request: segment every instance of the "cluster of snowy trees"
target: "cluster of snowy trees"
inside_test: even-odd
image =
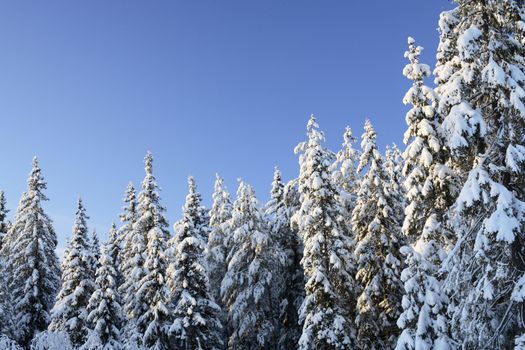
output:
[[[73,229],[61,267],[55,252],[57,242],[52,223],[42,208],[46,186],[36,158],[11,225],[7,220],[5,198],[0,191],[0,349],[236,349],[394,349],[398,350],[457,349],[525,349],[525,4],[517,0],[456,0],[457,7],[440,15],[440,39],[435,70],[420,62],[421,48],[409,37],[404,74],[413,84],[402,101],[411,107],[406,116],[405,151],[389,146],[384,154],[379,151],[373,126],[367,120],[359,149],[350,128],[344,130],[342,148],[335,153],[324,147],[324,136],[313,115],[307,123],[307,140],[296,147],[300,168],[298,177],[285,183],[276,168],[269,201],[261,206],[251,186],[241,180],[234,201],[217,175],[212,207],[206,210],[193,178],[188,179],[188,193],[181,217],[171,235],[153,172],[152,154],[145,155],[145,176],[138,196],[132,183],[126,189],[120,227],[114,224],[101,248],[95,235],[89,233],[86,210],[79,200]],[[435,87],[424,85],[429,76],[435,77]]]

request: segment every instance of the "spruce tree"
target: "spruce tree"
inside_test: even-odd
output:
[[[172,335],[174,347],[182,349],[223,349],[222,328],[220,320],[221,309],[214,301],[211,295],[206,270],[203,265],[205,244],[201,237],[206,230],[202,225],[201,197],[196,190],[195,181],[191,176],[188,180],[189,193],[186,198],[186,202],[183,208],[183,216],[178,234],[174,237],[175,247],[173,262],[170,266],[168,273],[169,277],[168,283],[170,287],[173,306],[172,314],[173,320],[170,331]]]
[[[303,329],[299,344],[299,349],[352,349],[355,345],[355,329],[353,320],[355,311],[354,296],[356,285],[351,271],[353,263],[351,239],[342,225],[340,217],[341,209],[336,188],[332,182],[330,171],[333,156],[322,144],[324,136],[318,128],[315,118],[311,116],[307,125],[308,140],[296,146],[296,153],[300,153],[300,173],[298,181],[301,206],[292,218],[304,242],[304,255],[301,262],[307,281],[305,287],[306,295],[300,310],[300,319],[303,324]]]
[[[424,85],[423,79],[431,73],[428,66],[419,62],[422,48],[415,45],[414,39],[408,38],[409,50],[404,54],[409,61],[404,70],[405,76],[414,82],[402,101],[413,106],[405,117],[408,126],[404,140],[407,145],[404,155],[405,162],[402,173],[407,177],[404,183],[407,196],[406,216],[403,225],[403,232],[406,238],[414,246],[401,248],[406,257],[406,266],[401,276],[404,283],[403,310],[397,323],[401,330],[401,335],[397,342],[396,350],[406,350],[437,347],[446,348],[451,346],[446,319],[443,314],[448,300],[442,291],[442,278],[439,269],[446,254],[450,233],[446,229],[444,216],[453,199],[452,186],[453,178],[451,172],[444,163],[447,158],[447,150],[444,145],[439,116],[436,112],[437,97],[433,90]]]
[[[7,208],[5,196],[4,191],[0,191],[0,251],[1,251],[4,238],[8,231],[10,225],[7,219],[7,214],[9,211]]]
[[[151,153],[147,153],[145,160],[145,167],[146,175],[142,183],[142,189],[138,198],[138,211],[139,215],[133,229],[137,231],[136,235],[142,238],[136,243],[137,247],[144,243],[140,242],[145,237],[146,245],[144,267],[138,274],[144,274],[136,286],[135,294],[130,302],[128,309],[135,311],[132,322],[141,345],[145,348],[159,350],[170,349],[168,336],[169,318],[168,303],[169,295],[166,283],[166,270],[168,266],[168,260],[165,253],[169,236],[168,223],[164,215],[165,209],[160,203],[159,187],[153,174],[152,164],[153,160]]]
[[[230,195],[225,186],[222,178],[216,175],[213,197],[213,201],[210,213],[210,233],[205,254],[211,293],[215,301],[222,306],[222,302],[220,296],[220,292],[221,284],[227,269],[226,258],[228,253],[227,244],[229,237],[228,221],[231,217],[232,206],[231,202]]]
[[[228,348],[235,349],[262,349],[275,348],[276,336],[276,323],[273,318],[274,312],[271,291],[273,280],[274,263],[271,249],[275,248],[269,234],[267,225],[259,208],[253,189],[241,180],[237,193],[237,197],[233,205],[232,217],[229,224],[232,234],[232,238],[228,269],[222,283],[221,291],[222,299],[228,310],[229,337]]]
[[[122,246],[119,234],[119,230],[117,228],[115,223],[113,222],[108,233],[107,252],[111,257],[111,258],[114,263],[116,274],[115,281],[116,285],[116,289],[118,292],[122,303],[122,298],[120,295],[119,287],[121,286],[123,279],[122,273],[120,270],[121,265],[120,258],[121,248]]]
[[[354,148],[354,146],[356,139],[353,135],[351,129],[347,126],[344,133],[342,147],[336,155],[335,161],[332,166],[333,176],[334,183],[339,193],[341,208],[341,215],[344,221],[344,226],[348,233],[348,234],[352,235],[351,220],[351,214],[355,205],[355,202],[359,184],[359,178],[356,169],[359,158],[359,151]]]
[[[87,219],[90,219],[87,215],[81,199],[78,202],[75,222],[72,231],[72,235],[62,265],[62,286],[57,296],[56,302],[52,312],[49,330],[54,332],[58,332],[62,331],[68,334],[72,344],[77,347],[81,345],[85,342],[88,330],[87,325],[87,313],[86,309],[89,299],[95,288],[94,274],[92,270],[93,266],[93,257],[88,235]]]
[[[269,221],[272,240],[278,248],[277,252],[282,252],[281,256],[275,255],[274,259],[280,262],[279,269],[275,271],[274,295],[278,322],[278,349],[292,349],[296,347],[302,332],[298,317],[300,307],[304,298],[304,274],[300,262],[302,245],[296,231],[291,228],[291,212],[287,206],[286,197],[287,191],[282,181],[280,170],[276,167],[272,184],[270,201],[266,205],[265,213]]]
[[[91,255],[92,255],[92,270],[94,274],[99,267],[100,258],[101,254],[101,250],[100,243],[96,230],[93,230],[89,239]]]
[[[7,272],[5,269],[4,256],[3,258],[0,253],[0,334],[11,335],[12,323],[11,317],[12,313],[11,309],[12,307],[7,289]],[[6,206],[6,202],[4,192],[0,190],[0,251],[1,253],[2,243],[9,227],[9,223],[7,220],[7,212],[9,211]]]
[[[360,294],[357,299],[357,314],[356,321],[358,348],[363,349],[383,349],[392,347],[399,333],[396,326],[396,321],[399,316],[403,291],[403,285],[399,277],[403,266],[400,248],[403,244],[399,224],[396,220],[394,211],[396,198],[390,195],[388,177],[383,165],[383,159],[376,146],[376,134],[370,122],[367,119],[361,145],[362,153],[357,171],[366,171],[361,181],[355,208],[352,214],[352,222],[357,241],[355,252],[355,256],[357,267],[356,279],[359,285]]]
[[[58,258],[55,252],[57,240],[51,221],[43,209],[42,202],[48,200],[43,191],[47,186],[42,176],[36,156],[33,160],[32,169],[29,175],[27,191],[22,195],[15,217],[15,222],[8,231],[2,251],[5,260],[7,275],[7,286],[13,308],[14,337],[22,347],[27,347],[36,333],[43,331],[47,328],[50,316],[49,312],[60,284],[60,270]]]
[[[516,292],[517,282],[523,273],[514,256],[516,242],[525,230],[523,185],[525,160],[525,126],[523,120],[525,116],[525,74],[523,54],[525,47],[517,38],[523,34],[523,1],[476,1],[456,0],[455,21],[453,26],[441,26],[442,37],[456,37],[456,41],[448,44],[456,57],[442,59],[436,69],[440,99],[438,112],[442,115],[447,145],[451,152],[450,166],[459,175],[461,187],[459,196],[450,211],[449,220],[457,241],[445,263],[445,269],[448,273],[444,288],[451,297],[449,308],[450,324],[454,340],[464,348],[510,348],[516,335],[523,331],[523,319],[518,311],[525,298],[524,293]]]
[[[404,178],[402,174],[402,170],[404,165],[402,154],[396,145],[392,144],[391,146],[387,145],[386,149],[384,166],[388,179],[386,188],[390,197],[392,197],[394,203],[393,212],[396,221],[400,227],[403,225],[405,215],[404,211],[406,204],[405,198],[406,194],[405,190],[403,186]]]
[[[129,182],[125,192],[123,213],[119,215],[122,225],[118,231],[118,245],[121,249],[117,258],[118,269],[121,275],[121,279],[117,281],[119,293],[121,297],[124,314],[127,321],[125,327],[126,339],[133,343],[137,343],[134,322],[145,310],[145,305],[136,305],[134,301],[139,282],[145,274],[144,263],[146,244],[146,236],[141,232],[134,229],[138,214],[137,209],[136,191],[132,183]]]
[[[87,307],[87,324],[89,329],[89,333],[86,341],[81,348],[83,350],[119,350],[123,348],[121,340],[121,331],[123,323],[123,315],[116,283],[118,275],[116,260],[114,255],[111,250],[116,244],[117,234],[114,226],[110,232],[108,243],[103,246],[99,262],[99,266],[96,272],[96,283],[97,287],[90,298]]]
[[[8,277],[4,262],[0,258],[0,335],[3,335],[7,337],[12,337],[13,333],[13,319],[12,321],[13,308],[7,283],[8,281]]]

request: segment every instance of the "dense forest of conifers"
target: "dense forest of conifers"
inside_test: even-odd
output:
[[[454,349],[525,349],[525,6],[522,0],[455,0],[456,7],[439,15],[440,38],[435,69],[419,61],[422,48],[409,37],[404,76],[413,82],[402,102],[411,107],[406,116],[405,150],[389,147],[383,155],[378,149],[373,125],[366,121],[359,148],[350,128],[344,130],[342,148],[335,153],[324,146],[324,136],[313,115],[307,123],[307,139],[296,147],[300,166],[297,178],[284,183],[276,168],[269,203],[259,204],[250,185],[240,180],[235,198],[231,198],[220,177],[216,179],[212,208],[205,209],[193,178],[188,178],[188,193],[181,218],[170,233],[153,170],[153,157],[149,152],[145,158],[145,176],[138,194],[131,183],[126,189],[120,223],[111,227],[107,241],[100,246],[97,237],[89,233],[87,211],[79,199],[75,222],[61,265],[56,254],[57,237],[43,206],[46,185],[36,158],[12,221],[8,221],[5,198],[0,191],[0,348],[44,350],[71,349],[249,349],[358,349],[437,350]],[[425,85],[426,77],[434,77],[434,86]]]

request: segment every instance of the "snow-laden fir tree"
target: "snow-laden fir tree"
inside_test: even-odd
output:
[[[280,262],[278,270],[274,271],[275,279],[272,293],[275,301],[278,323],[277,329],[278,335],[277,349],[292,349],[296,347],[302,332],[302,327],[298,320],[299,309],[304,298],[304,275],[300,261],[302,257],[300,240],[297,232],[293,230],[290,222],[292,213],[287,206],[285,194],[285,186],[282,181],[280,169],[275,168],[271,191],[271,197],[265,208],[265,213],[269,221],[271,238],[274,243],[282,253],[280,261],[278,255],[274,258]]]
[[[5,195],[4,191],[0,191],[0,250],[1,250],[4,237],[7,233],[10,225],[7,219],[7,214],[9,211],[7,208]]]
[[[342,148],[337,152],[335,160],[332,166],[333,175],[333,179],[338,191],[341,205],[341,217],[343,218],[345,227],[351,235],[351,214],[355,205],[356,195],[358,190],[359,182],[358,174],[356,169],[359,159],[359,151],[353,147],[357,140],[353,135],[351,129],[347,126],[344,133]]]
[[[7,271],[5,270],[5,266],[3,258],[0,253],[0,334],[9,335],[11,334],[11,330],[12,322],[11,317],[12,313],[11,309],[12,305],[10,301],[9,294],[7,291]],[[0,251],[1,253],[2,243],[10,225],[7,220],[7,214],[9,210],[7,209],[5,196],[3,191],[0,191]]]
[[[228,225],[229,220],[231,217],[232,207],[230,195],[225,186],[222,178],[216,175],[213,197],[213,201],[210,213],[210,231],[207,246],[205,253],[211,294],[216,302],[222,306],[222,301],[220,297],[220,287],[225,274],[227,266],[226,259],[228,253],[227,244],[230,235]]]
[[[42,202],[48,200],[43,191],[46,189],[46,183],[42,177],[36,156],[33,160],[32,169],[29,175],[27,191],[22,195],[16,214],[14,223],[6,236],[2,252],[6,266],[7,278],[7,286],[13,311],[12,319],[13,323],[14,337],[22,347],[27,347],[36,333],[43,331],[47,328],[50,319],[49,312],[53,305],[54,300],[60,284],[60,269],[58,259],[55,252],[57,240],[51,221],[43,209]]]
[[[56,302],[51,314],[51,322],[49,325],[49,331],[58,332],[62,331],[68,334],[72,344],[77,347],[81,345],[85,342],[88,330],[87,325],[87,314],[86,309],[89,299],[95,288],[94,274],[92,270],[93,266],[93,259],[91,247],[89,240],[87,222],[88,217],[81,198],[77,205],[76,217],[71,236],[62,265],[62,286],[57,296]]]
[[[129,182],[125,192],[123,213],[119,215],[122,225],[118,231],[118,245],[121,249],[117,258],[117,265],[122,278],[117,281],[119,293],[121,297],[125,316],[127,320],[136,320],[139,314],[145,311],[142,305],[135,305],[133,301],[135,297],[138,283],[145,274],[144,265],[146,242],[146,238],[143,232],[134,229],[138,214],[137,209],[136,191],[132,183]],[[126,324],[132,326],[133,321]]]
[[[140,238],[135,244],[139,246],[144,243],[140,241],[145,237],[146,246],[144,266],[142,270],[136,273],[144,275],[140,280],[135,288],[135,294],[131,299],[125,300],[127,307],[131,312],[132,317],[130,321],[133,331],[131,340],[137,339],[144,348],[157,350],[170,349],[168,336],[169,320],[168,300],[169,294],[166,282],[166,271],[168,267],[168,260],[166,254],[167,242],[169,238],[168,223],[164,215],[165,209],[160,202],[159,187],[153,174],[152,164],[153,158],[151,153],[147,153],[145,160],[145,167],[146,175],[142,183],[142,189],[138,197],[138,217],[133,229]]]
[[[447,323],[442,314],[446,303],[445,297],[441,291],[441,278],[438,271],[445,256],[448,234],[444,225],[444,214],[452,202],[451,183],[451,173],[443,163],[447,157],[440,126],[438,113],[436,113],[437,97],[433,90],[424,85],[423,79],[431,74],[429,67],[419,61],[422,48],[415,45],[414,39],[408,38],[409,49],[404,55],[409,61],[402,73],[413,82],[412,86],[404,97],[403,103],[413,105],[406,117],[408,127],[403,141],[408,145],[403,155],[405,162],[402,173],[406,176],[404,184],[407,201],[403,230],[406,240],[414,245],[401,248],[406,258],[406,266],[401,276],[404,283],[403,310],[397,323],[402,332],[397,342],[396,350],[428,349],[437,348],[447,349],[450,342],[447,335]]]
[[[275,271],[274,250],[275,248],[270,236],[267,224],[258,206],[258,202],[251,187],[241,180],[237,193],[237,197],[233,205],[232,217],[229,224],[232,234],[232,238],[228,269],[222,283],[221,292],[223,302],[228,310],[229,339],[228,344],[228,349],[268,349],[275,348],[276,338],[276,321],[273,317],[275,308],[272,302],[271,288],[274,277],[272,271]]]
[[[311,116],[307,125],[308,140],[296,146],[296,153],[300,153],[300,173],[298,181],[301,206],[292,218],[304,242],[304,255],[301,262],[307,282],[305,288],[306,295],[300,311],[300,319],[303,324],[303,329],[299,344],[299,349],[353,349],[356,334],[354,325],[355,305],[354,295],[356,288],[352,269],[353,263],[351,239],[342,225],[339,217],[341,209],[336,188],[332,182],[330,171],[333,155],[322,144],[324,137],[317,124],[315,118]]]
[[[402,170],[404,165],[404,161],[401,152],[395,144],[386,146],[384,167],[387,175],[388,180],[386,189],[387,189],[389,196],[393,198],[394,207],[393,208],[393,214],[400,227],[403,225],[404,217],[404,211],[406,203],[405,198],[406,194],[403,185],[404,177],[403,179]]]
[[[121,242],[119,232],[115,223],[113,222],[108,233],[108,240],[106,244],[107,246],[107,252],[111,257],[112,261],[114,262],[114,266],[116,271],[115,283],[117,292],[123,280],[122,274],[119,268],[120,268],[121,264],[120,264]],[[121,299],[121,297],[119,291],[119,295]]]
[[[454,26],[441,25],[442,37],[456,37],[456,41],[448,44],[455,57],[440,60],[436,72],[440,99],[438,112],[443,115],[443,126],[448,147],[451,151],[451,167],[461,178],[462,188],[448,219],[458,241],[444,264],[448,275],[444,286],[451,299],[449,307],[450,326],[454,340],[462,347],[468,349],[493,348],[510,348],[516,335],[522,332],[524,327],[520,310],[525,296],[516,283],[523,273],[524,266],[515,257],[516,240],[524,233],[524,204],[523,186],[525,158],[524,126],[525,108],[525,74],[523,54],[525,50],[523,43],[518,40],[525,27],[522,16],[523,2],[511,0],[497,1],[474,1],[458,0],[454,13]]]
[[[13,324],[12,319],[12,304],[11,302],[7,284],[7,275],[4,264],[2,259],[0,259],[0,335],[12,336],[12,328]]]
[[[367,119],[361,145],[362,153],[357,171],[364,171],[358,194],[355,208],[352,214],[352,222],[357,241],[355,251],[355,256],[357,267],[356,279],[359,286],[360,294],[357,299],[357,312],[356,321],[358,348],[363,349],[384,349],[392,347],[399,334],[396,323],[401,307],[401,300],[403,293],[403,286],[400,277],[403,266],[400,248],[403,244],[400,227],[394,215],[395,202],[396,198],[390,196],[388,189],[388,175],[384,168],[383,159],[376,146],[376,134],[370,122]]]
[[[96,231],[97,230],[93,230],[89,238],[90,248],[91,253],[92,257],[92,270],[94,274],[99,267],[101,252],[100,242]]]
[[[87,324],[89,330],[87,340],[81,348],[83,350],[119,350],[123,348],[121,331],[123,323],[123,317],[119,294],[117,288],[117,280],[118,274],[115,254],[112,254],[112,249],[118,244],[117,239],[116,228],[113,226],[110,232],[108,242],[103,246],[99,260],[99,266],[96,272],[96,289],[91,296],[87,308]]]
[[[132,182],[129,182],[126,189],[123,200],[124,202],[123,212],[119,216],[122,225],[118,231],[118,244],[121,248],[121,252],[119,255],[119,268],[124,274],[125,269],[123,265],[125,261],[130,259],[132,250],[133,226],[137,219],[137,206],[136,191]]]
[[[223,333],[220,319],[221,309],[214,301],[210,291],[206,268],[203,264],[204,258],[204,251],[206,244],[202,239],[203,233],[207,231],[203,225],[200,196],[197,192],[195,183],[193,178],[189,176],[188,183],[189,190],[183,210],[183,216],[180,226],[180,230],[173,239],[175,248],[173,262],[168,269],[169,283],[173,305],[171,313],[173,320],[170,330],[173,339],[172,346],[178,349],[223,349]]]
[[[404,135],[404,142],[407,146],[403,154],[404,161],[403,174],[405,178],[404,184],[407,204],[405,211],[405,219],[403,225],[403,232],[409,244],[413,243],[421,236],[426,219],[436,205],[444,209],[450,200],[439,203],[435,202],[436,195],[443,191],[448,193],[445,180],[449,175],[450,171],[442,164],[446,158],[446,154],[444,148],[439,116],[436,112],[438,97],[434,90],[424,84],[424,79],[430,75],[430,69],[428,65],[420,62],[420,57],[423,47],[416,46],[414,38],[408,38],[409,50],[405,52],[405,56],[409,61],[402,73],[412,81],[412,87],[408,90],[403,99],[403,103],[413,106],[408,112],[405,119],[408,127]]]

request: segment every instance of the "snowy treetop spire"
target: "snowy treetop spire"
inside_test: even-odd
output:
[[[152,166],[153,160],[153,156],[151,152],[149,151],[148,150],[144,159],[146,173],[148,174],[152,174],[152,170],[153,164]]]

